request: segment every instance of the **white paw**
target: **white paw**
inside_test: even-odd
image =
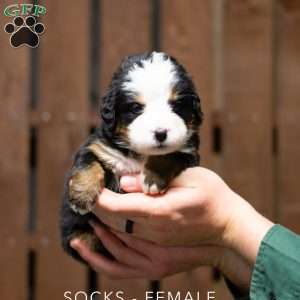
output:
[[[74,204],[70,203],[70,206],[72,210],[76,213],[81,214],[79,215],[84,215],[92,211],[93,207],[89,207],[89,204],[88,207],[85,209],[81,208],[77,206]]]
[[[142,185],[142,189],[145,194],[154,195],[162,194],[166,191],[164,190],[166,189],[160,190],[158,185],[154,182],[148,182],[144,179],[146,178],[144,174],[143,173],[141,177]]]

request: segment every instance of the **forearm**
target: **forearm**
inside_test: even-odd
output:
[[[224,233],[224,242],[225,246],[229,247],[240,255],[247,260],[250,265],[254,266],[259,250],[260,245],[264,237],[274,224],[256,211],[251,205],[238,195],[233,192],[231,200],[236,202],[236,210],[232,213],[232,217],[228,223],[227,227]]]

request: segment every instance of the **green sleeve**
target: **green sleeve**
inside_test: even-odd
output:
[[[261,244],[253,272],[251,281],[250,294],[250,299],[257,300],[293,300],[300,299],[300,236],[294,233],[280,225],[275,225],[268,231]]]
[[[294,233],[280,225],[275,225],[268,231],[261,244],[252,275],[250,291],[250,295],[239,295],[237,289],[230,281],[226,280],[228,286],[236,300],[295,300],[300,299],[300,236]]]

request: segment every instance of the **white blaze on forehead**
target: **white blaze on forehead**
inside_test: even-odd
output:
[[[149,58],[142,61],[142,66],[135,64],[126,77],[126,81],[123,85],[123,89],[127,91],[136,93],[142,96],[143,100],[148,103],[154,100],[163,100],[167,101],[173,88],[177,81],[174,65],[169,58],[165,58],[164,53],[153,52],[153,54]]]
[[[128,73],[122,86],[124,90],[130,93],[136,93],[145,105],[142,113],[135,118],[128,126],[128,138],[131,148],[138,153],[146,155],[161,155],[177,151],[183,147],[188,137],[188,129],[183,119],[173,111],[168,101],[169,100],[174,86],[179,80],[174,63],[163,53],[153,52],[149,58],[142,60],[140,64],[134,64]],[[159,130],[165,130],[167,135],[162,147],[160,147],[154,133]]]

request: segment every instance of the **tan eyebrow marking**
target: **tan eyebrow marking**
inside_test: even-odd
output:
[[[177,100],[178,96],[178,92],[173,88],[170,94],[169,101],[173,101]]]
[[[138,94],[133,97],[135,101],[141,104],[145,104],[145,101],[143,97],[141,96],[143,95]]]

